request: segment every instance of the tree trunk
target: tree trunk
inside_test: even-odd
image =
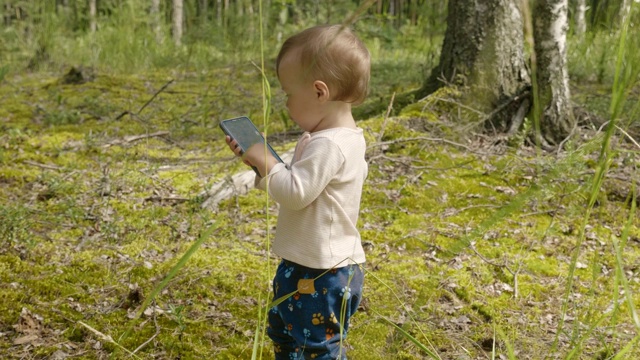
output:
[[[621,26],[626,20],[626,19],[630,12],[631,6],[631,0],[622,0],[619,15],[620,22]]]
[[[181,44],[183,29],[183,0],[173,0],[173,36],[174,42],[176,46],[180,46]]]
[[[91,33],[95,33],[97,29],[97,0],[89,0],[89,9],[90,29]]]
[[[574,19],[575,30],[575,34],[582,37],[586,31],[586,0],[575,0],[575,15]]]
[[[10,5],[7,3],[3,3],[0,7],[1,16],[3,20],[3,24],[8,27],[10,24],[10,15],[9,17],[10,9]]]
[[[569,77],[567,69],[566,52],[567,42],[566,36],[568,24],[567,18],[568,12],[568,0],[536,0],[534,7],[533,28],[535,43],[534,49],[537,73],[537,85],[539,108],[544,110],[540,119],[540,124],[543,140],[551,144],[559,144],[572,130],[575,124],[572,114],[572,108],[570,102]]]
[[[513,0],[488,0],[484,1],[466,0],[451,0],[448,5],[447,26],[439,63],[417,93],[418,97],[424,97],[447,83],[466,86],[470,89],[465,103],[491,116],[489,120],[493,126],[501,130],[507,130],[512,116],[516,114],[530,87],[530,80],[525,61],[524,50],[523,20],[519,9]],[[496,108],[503,108],[497,113],[493,113]]]
[[[162,43],[164,41],[164,37],[162,33],[160,11],[160,0],[151,0],[150,16],[151,18],[151,25],[157,41],[158,43]]]
[[[198,14],[199,22],[202,26],[208,22],[208,11],[209,13],[208,4],[208,0],[199,0],[198,5],[199,12]]]

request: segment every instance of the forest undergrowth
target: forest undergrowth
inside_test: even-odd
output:
[[[276,208],[272,202],[266,209],[263,192],[255,191],[229,198],[213,209],[202,209],[208,187],[245,168],[226,151],[218,121],[243,114],[260,123],[260,73],[253,64],[193,73],[120,75],[95,73],[79,83],[67,83],[65,73],[12,74],[4,77],[0,97],[0,356],[15,359],[198,358],[233,359],[251,357],[258,313],[270,295],[266,267],[275,267],[277,260],[265,251],[267,229],[275,225]],[[542,153],[526,141],[526,134],[512,138],[461,129],[454,89],[447,88],[393,115],[384,112],[359,122],[367,137],[370,173],[364,190],[360,226],[368,258],[365,299],[350,328],[348,344],[353,359],[427,359],[425,349],[443,359],[637,358],[640,326],[635,312],[640,304],[640,232],[635,211],[638,148],[632,137],[619,132],[613,139],[614,156],[585,227],[583,223],[604,137],[603,129],[585,125],[558,153]],[[278,153],[290,148],[293,140],[285,116],[275,110],[269,133]],[[146,308],[141,307],[182,256],[204,233],[211,234]],[[570,267],[575,267],[572,287],[566,287]],[[281,108],[282,96],[274,92],[274,109]],[[271,357],[271,346],[265,342],[263,358]]]

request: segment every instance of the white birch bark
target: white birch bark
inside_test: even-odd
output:
[[[626,19],[630,12],[631,4],[631,0],[622,0],[620,11],[620,22],[621,26],[626,20]]]
[[[575,27],[575,34],[581,37],[586,31],[586,0],[575,0],[575,21],[574,19]]]
[[[176,46],[180,46],[183,33],[183,0],[173,0],[173,36],[174,42]]]
[[[568,8],[568,0],[537,0],[533,20],[534,24],[535,52],[536,66],[538,70],[537,83],[541,108],[544,108],[541,120],[542,138],[551,144],[558,144],[570,133],[574,125],[570,100],[569,78],[566,58],[567,46]]]
[[[90,29],[91,33],[95,33],[97,29],[97,1],[95,0],[89,0],[89,9]]]
[[[157,41],[158,43],[162,43],[164,41],[164,37],[162,33],[160,19],[160,0],[151,0],[150,17],[151,15],[151,25]]]

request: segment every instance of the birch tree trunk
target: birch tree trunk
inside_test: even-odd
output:
[[[586,31],[586,0],[575,0],[575,18],[574,22],[575,26],[575,34],[581,37]]]
[[[95,33],[97,29],[97,0],[89,0],[89,9],[90,29],[91,33]]]
[[[621,5],[619,16],[621,26],[626,20],[626,19],[630,12],[631,4],[631,0],[622,0]]]
[[[530,104],[529,96],[530,80],[525,60],[524,49],[523,19],[519,8],[514,0],[450,0],[448,6],[447,27],[438,66],[434,68],[417,95],[421,97],[428,95],[447,83],[468,86],[470,90],[465,101],[470,106],[487,114],[492,114],[488,120],[499,130],[510,129],[516,113],[526,113]],[[494,114],[494,110],[500,107],[505,109]]]
[[[183,0],[173,0],[173,36],[174,42],[176,46],[180,46],[182,37],[183,29],[182,24],[183,26]]]
[[[539,108],[543,110],[540,122],[543,140],[552,145],[558,144],[569,135],[575,125],[570,100],[569,80],[566,56],[567,41],[566,36],[568,24],[568,0],[537,0],[534,5],[533,28],[535,43],[534,49],[537,72],[537,85],[539,97]]]
[[[151,25],[157,41],[158,43],[162,43],[164,41],[164,37],[162,33],[161,27],[160,8],[160,0],[151,0],[150,16],[151,18]]]

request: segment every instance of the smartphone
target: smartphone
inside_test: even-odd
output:
[[[265,143],[265,139],[257,128],[247,116],[240,117],[224,120],[220,122],[219,126],[225,134],[236,140],[243,153],[245,151],[255,144],[261,144]],[[283,162],[276,152],[275,152],[268,143],[267,147],[270,152],[279,162]],[[252,167],[256,174],[260,175],[258,171],[255,167]]]

